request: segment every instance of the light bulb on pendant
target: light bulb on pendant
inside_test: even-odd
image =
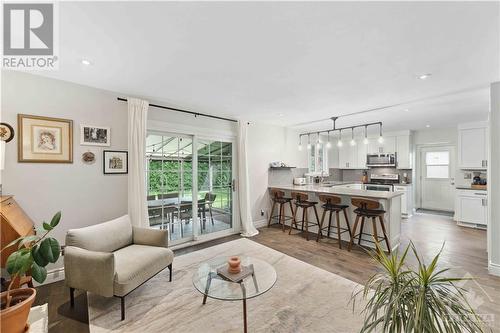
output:
[[[310,150],[311,148],[310,138],[310,134],[308,134],[308,140],[307,149]]]
[[[382,124],[380,124],[380,131],[378,141],[379,143],[383,143],[384,141],[382,133]]]
[[[342,135],[340,130],[339,133],[339,138],[337,144],[338,147],[342,147],[343,146],[342,139]]]
[[[302,136],[299,135],[299,141],[298,150],[301,151],[302,151],[302,147],[301,140]]]
[[[317,144],[320,144],[322,142],[320,136],[319,131],[317,134]]]
[[[367,137],[367,126],[365,126],[364,135],[365,133],[363,143],[364,144],[366,145],[369,144],[369,141]]]
[[[329,135],[330,132],[328,130],[327,135],[327,142],[326,146],[328,150],[329,149],[331,148],[330,136]]]
[[[356,144],[356,142],[354,138],[354,128],[352,128],[351,131],[351,139],[350,144],[351,146],[355,146]]]

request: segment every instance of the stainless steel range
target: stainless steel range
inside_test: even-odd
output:
[[[399,174],[370,174],[370,180],[365,186],[366,191],[367,190],[384,191],[393,192],[393,184],[399,183]]]

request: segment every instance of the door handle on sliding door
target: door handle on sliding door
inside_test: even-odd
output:
[[[233,179],[231,185],[231,186],[233,193],[236,189],[236,181],[237,180]]]

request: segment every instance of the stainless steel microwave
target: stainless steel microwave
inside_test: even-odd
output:
[[[366,163],[367,167],[396,167],[396,154],[394,153],[383,153],[381,154],[368,154],[367,157],[367,161]]]

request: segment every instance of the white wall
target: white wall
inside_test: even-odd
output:
[[[6,145],[5,169],[2,173],[3,195],[14,195],[14,198],[39,227],[44,220],[49,220],[55,212],[62,210],[62,221],[53,234],[63,245],[66,230],[94,224],[125,214],[127,210],[127,175],[104,175],[102,169],[102,147],[80,146],[80,124],[107,126],[111,128],[111,149],[127,149],[127,117],[126,104],[116,100],[116,94],[71,83],[18,72],[2,71],[2,83],[1,120],[14,126],[16,137]],[[18,113],[63,118],[73,120],[74,160],[73,164],[17,163],[17,117]],[[84,164],[81,159],[81,154],[91,150],[96,156],[96,162],[91,165]],[[63,266],[61,261],[55,266]]]
[[[500,82],[496,82],[491,85],[491,110],[489,122],[490,130],[490,151],[488,173],[488,193],[489,191],[488,219],[489,223],[488,228],[489,260],[488,264],[490,273],[500,276],[500,187],[500,179],[498,171],[500,168]]]
[[[248,150],[250,187],[251,209],[253,221],[261,223],[266,218],[270,208],[270,200],[268,194],[268,183],[269,163],[273,161],[282,161],[291,166],[302,168],[307,168],[307,150],[298,151],[298,136],[299,132],[282,127],[256,123],[250,125],[248,136],[249,145]],[[264,210],[265,215],[261,216],[261,210]]]

